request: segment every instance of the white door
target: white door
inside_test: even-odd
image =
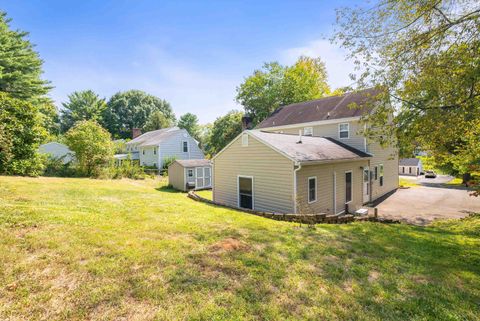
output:
[[[204,187],[210,187],[211,185],[211,168],[209,167],[204,167]]]
[[[369,197],[370,189],[369,172],[369,168],[367,167],[366,166],[363,170],[363,203],[366,203],[370,201]]]
[[[195,189],[199,189],[204,187],[205,186],[204,177],[204,172],[202,167],[197,167],[196,170],[196,182]]]

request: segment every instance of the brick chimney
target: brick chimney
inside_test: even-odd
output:
[[[242,118],[242,130],[248,130],[252,129],[253,125],[252,122],[252,118],[250,116],[246,115],[245,114]]]
[[[141,129],[139,128],[133,128],[132,131],[132,139],[134,139],[142,134]]]

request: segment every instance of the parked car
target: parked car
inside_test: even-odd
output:
[[[436,178],[437,174],[432,170],[427,170],[425,173],[425,178]]]

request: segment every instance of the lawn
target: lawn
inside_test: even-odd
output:
[[[245,320],[285,320],[289,319],[346,320],[478,320],[480,315],[480,219],[476,217],[467,220],[442,222],[432,227],[417,227],[400,224],[358,223],[343,225],[317,225],[314,229],[290,223],[273,221],[236,211],[195,202],[154,180],[140,181],[123,180],[115,181],[79,179],[0,177],[0,319],[5,320]]]

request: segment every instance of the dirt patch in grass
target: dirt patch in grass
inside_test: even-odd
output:
[[[222,253],[233,252],[238,252],[236,251],[244,252],[250,250],[250,246],[246,243],[242,241],[238,240],[234,238],[227,238],[212,245],[211,245],[209,249],[210,253],[218,254]]]

